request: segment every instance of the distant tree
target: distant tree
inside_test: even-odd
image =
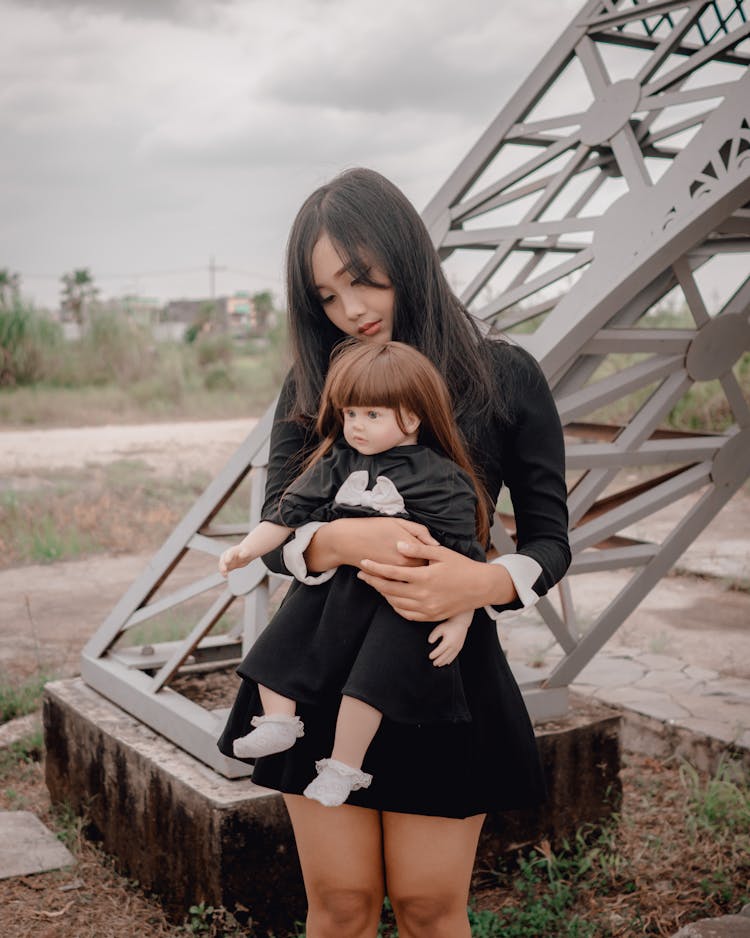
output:
[[[271,291],[266,290],[255,293],[252,297],[253,305],[256,313],[258,328],[265,331],[269,318],[274,310],[274,299]]]
[[[86,319],[89,305],[98,293],[98,289],[94,286],[94,281],[88,268],[82,268],[63,275],[61,279],[63,285],[62,292],[62,306],[71,312],[75,320],[79,325],[83,325]]]
[[[0,307],[5,308],[9,307],[13,301],[19,299],[21,278],[20,273],[16,272],[11,272],[9,268],[0,268]]]

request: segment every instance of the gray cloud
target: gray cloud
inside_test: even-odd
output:
[[[217,9],[229,5],[233,0],[9,0],[20,6],[37,8],[62,15],[66,15],[74,11],[80,11],[85,14],[106,15],[115,15],[124,19],[145,20],[161,20],[178,23],[199,25],[212,22],[216,19]]]
[[[540,0],[517,12],[487,0],[457,10],[452,0],[381,0],[376,13],[367,0],[159,0],[59,0],[0,0],[5,45],[0,67],[0,179],[0,265],[21,271],[31,294],[48,305],[57,301],[59,273],[78,265],[98,272],[139,272],[200,266],[214,253],[223,265],[254,272],[254,281],[226,275],[221,289],[276,287],[288,226],[306,193],[349,165],[368,165],[388,175],[422,208],[570,16],[560,8],[578,0]],[[102,282],[103,294],[132,288],[165,298],[206,289],[202,278],[134,277]]]

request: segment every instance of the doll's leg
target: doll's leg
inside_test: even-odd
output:
[[[373,776],[361,771],[362,762],[382,720],[382,713],[362,700],[344,695],[338,714],[332,757],[316,762],[317,776],[305,789],[304,795],[330,807],[343,805],[352,790],[369,787]]]
[[[296,702],[277,693],[262,685],[258,685],[259,693],[265,715],[253,717],[251,723],[254,728],[251,732],[235,740],[233,744],[233,753],[239,758],[256,758],[284,751],[292,747],[297,739],[304,734],[304,728],[301,720],[295,715]]]
[[[342,699],[338,715],[332,754],[331,758],[338,760],[352,767],[360,769],[366,753],[381,723],[382,713],[370,705],[359,699],[344,695]]]

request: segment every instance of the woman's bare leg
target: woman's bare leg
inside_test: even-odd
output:
[[[343,695],[339,710],[336,727],[332,758],[354,768],[361,769],[365,754],[371,743],[380,725],[382,718],[381,712],[361,700]]]
[[[265,715],[272,714],[294,716],[296,712],[296,702],[262,685],[258,685],[259,694]]]
[[[374,938],[377,933],[384,895],[384,885],[381,820],[378,811],[347,805],[330,808],[300,796],[285,795],[284,799],[291,819],[301,864],[308,903],[306,938]]]
[[[384,849],[387,889],[396,917],[400,938],[471,938],[467,912],[468,895],[479,835],[485,815],[479,815],[465,819],[443,818],[383,812],[382,816]]]

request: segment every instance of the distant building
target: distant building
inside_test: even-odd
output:
[[[164,306],[163,317],[165,321],[185,323],[186,327],[207,321],[211,322],[214,328],[224,328],[236,337],[264,336],[273,325],[272,318],[266,310],[257,310],[252,297],[248,291],[237,291],[233,294],[212,300],[206,299],[191,300],[185,299],[171,301]],[[211,317],[207,316],[207,311],[212,308]]]
[[[226,318],[226,298],[219,298],[214,300],[202,299],[193,300],[187,299],[173,300],[164,305],[163,318],[168,321],[185,323],[187,325],[193,325],[206,318],[206,309],[213,308],[212,318],[219,322],[224,322]]]
[[[158,323],[162,314],[162,305],[156,298],[139,296],[135,294],[127,294],[120,297],[116,297],[105,300],[98,300],[95,307],[105,312],[126,316],[133,321],[143,325],[152,325]]]

